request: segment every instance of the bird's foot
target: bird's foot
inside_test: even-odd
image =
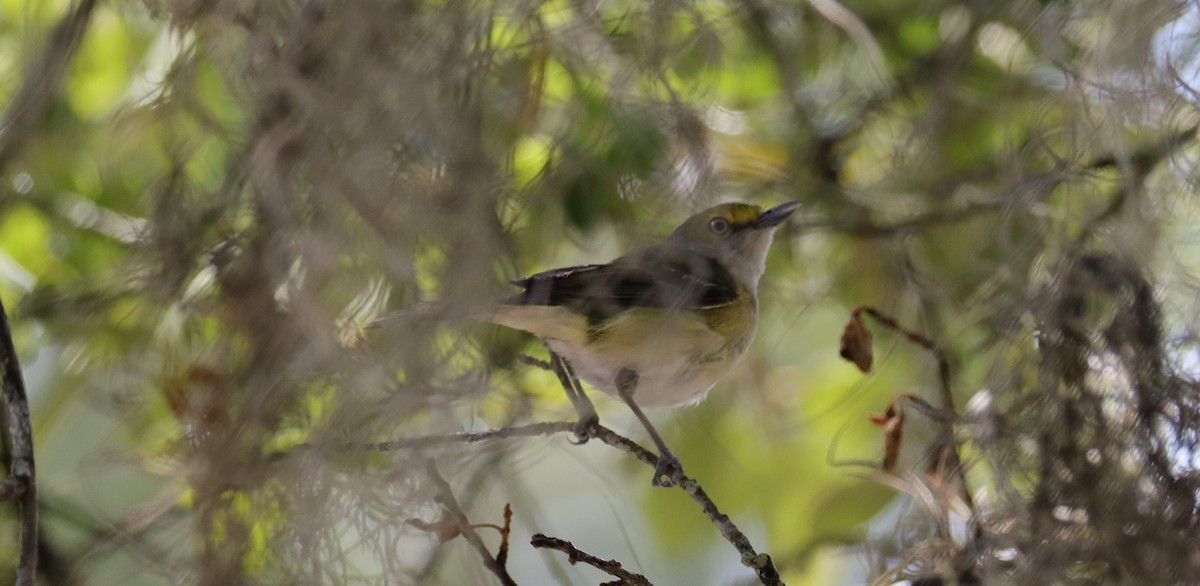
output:
[[[672,453],[668,451],[663,453],[659,456],[652,481],[652,485],[656,487],[670,487],[678,485],[683,480],[683,468],[681,460]]]
[[[574,445],[581,445],[587,443],[593,436],[594,429],[599,425],[599,417],[594,411],[580,417],[573,430],[574,437],[570,442]]]

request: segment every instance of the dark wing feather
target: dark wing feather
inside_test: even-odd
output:
[[[590,292],[607,279],[606,275],[609,265],[582,265],[549,270],[510,282],[524,290],[520,293],[510,298],[505,303],[511,305],[546,305],[550,306],[569,305],[586,297]]]
[[[536,274],[513,282],[525,290],[507,300],[508,304],[565,306],[595,321],[602,321],[629,307],[647,307],[685,309],[700,309],[720,306],[735,301],[739,289],[732,276],[713,259],[681,253],[669,254],[657,249],[653,258],[623,259],[608,265],[586,265],[556,269]]]

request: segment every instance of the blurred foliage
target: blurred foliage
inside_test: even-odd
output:
[[[887,583],[918,574],[998,583],[1197,582],[1195,475],[1196,205],[1192,199],[1199,12],[1175,1],[746,0],[739,2],[397,1],[115,0],[96,7],[74,60],[22,149],[0,167],[0,294],[11,309],[33,401],[44,528],[43,577],[47,584],[489,583],[493,579],[461,539],[441,545],[403,520],[438,516],[422,462],[434,456],[477,521],[495,523],[505,501],[516,511],[509,566],[519,584],[598,582],[598,577],[525,545],[539,531],[644,572],[656,585],[745,583],[753,577],[683,493],[649,489],[649,470],[598,446],[571,447],[564,436],[380,453],[298,450],[298,443],[344,444],[572,417],[553,376],[517,362],[519,353],[541,353],[532,339],[463,319],[509,291],[504,281],[553,266],[600,261],[663,236],[683,217],[718,200],[802,201],[803,211],[779,232],[762,287],[762,321],[751,353],[699,406],[655,415],[689,472],[780,567],[788,584]],[[867,420],[903,392],[938,403],[936,362],[899,336],[876,332],[876,371],[865,377],[837,357],[837,337],[853,306],[871,303],[938,342],[951,360],[958,425],[980,532],[962,519],[963,503],[926,471],[937,424],[910,412],[898,470],[881,473],[882,433]],[[63,0],[0,0],[0,103],[11,105],[72,4]],[[602,420],[640,440],[638,428],[614,401],[598,397]],[[386,311],[413,307],[400,328],[362,330]],[[5,512],[0,551],[16,552],[12,514]]]

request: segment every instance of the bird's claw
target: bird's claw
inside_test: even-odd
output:
[[[683,467],[680,459],[672,453],[667,452],[659,456],[652,481],[652,485],[656,487],[671,487],[679,484],[683,476]]]
[[[574,439],[568,440],[574,445],[581,445],[586,443],[592,438],[594,429],[599,423],[599,419],[597,413],[592,413],[586,416],[581,417],[574,427],[573,431]]]

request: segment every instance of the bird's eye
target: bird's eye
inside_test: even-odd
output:
[[[710,229],[717,234],[722,235],[728,232],[731,228],[729,221],[721,217],[717,217],[710,220]]]

